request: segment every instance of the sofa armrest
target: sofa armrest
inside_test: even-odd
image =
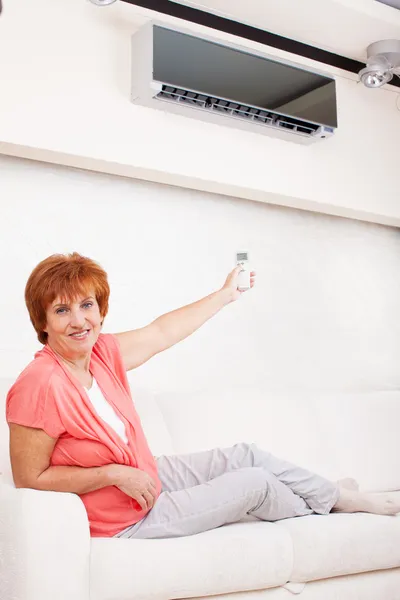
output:
[[[90,542],[89,526],[86,511],[79,497],[73,494],[39,491],[28,489],[16,489],[11,485],[0,481],[0,599],[13,600],[89,600],[89,584]]]

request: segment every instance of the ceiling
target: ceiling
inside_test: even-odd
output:
[[[400,11],[376,0],[204,0],[169,0],[169,1],[209,12],[290,38],[338,54],[364,62],[366,58],[366,47],[372,42],[383,39],[400,39]],[[384,0],[393,4],[400,4],[400,0]]]

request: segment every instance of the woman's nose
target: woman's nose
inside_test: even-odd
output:
[[[71,311],[71,326],[72,326],[76,328],[82,327],[85,323],[85,317],[83,313],[79,310],[75,310],[77,311]]]

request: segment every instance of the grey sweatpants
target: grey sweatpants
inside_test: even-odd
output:
[[[339,490],[337,485],[315,474],[277,458],[253,445],[242,443],[229,448],[218,448],[208,451],[178,456],[161,456],[158,460],[158,470],[162,485],[162,493],[149,513],[144,519],[119,533],[116,537],[143,539],[188,536],[241,520],[248,514],[263,520],[272,521],[315,513],[328,514],[339,498]]]

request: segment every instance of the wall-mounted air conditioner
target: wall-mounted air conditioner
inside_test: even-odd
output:
[[[230,43],[223,43],[207,36],[201,36],[167,25],[150,22],[138,30],[132,37],[132,102],[223,125],[276,136],[301,143],[307,143],[333,135],[337,126],[337,113],[335,80],[327,76],[244,48]]]

